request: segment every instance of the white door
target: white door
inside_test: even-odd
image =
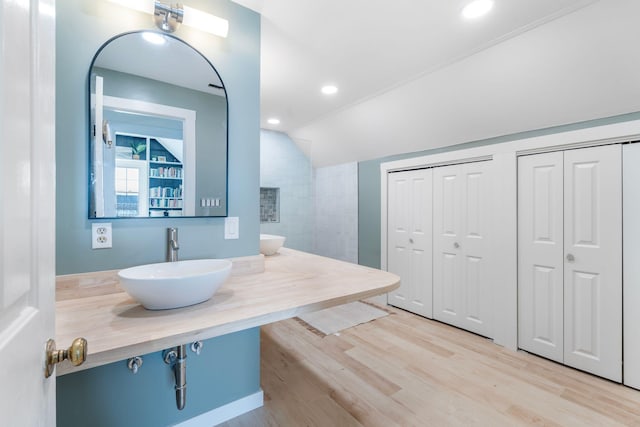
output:
[[[432,223],[432,174],[431,169],[390,173],[388,183],[388,254],[387,267],[389,271],[401,277],[401,287],[388,294],[388,303],[426,317],[432,318],[432,273],[431,269],[432,259],[431,233]]]
[[[55,378],[44,379],[45,343],[54,333],[55,257],[55,125],[54,121],[55,97],[54,67],[55,41],[55,8],[53,0],[44,0],[27,2],[3,0],[0,4],[0,107],[0,357],[2,361],[0,388],[0,426],[32,426],[55,425]]]
[[[623,325],[627,325],[623,331],[624,384],[635,388],[640,389],[640,335],[636,327],[629,327],[629,325],[640,325],[640,261],[640,238],[640,181],[640,143],[623,145],[623,216],[624,232],[626,236],[634,236],[623,240],[623,263],[624,267],[623,288]]]
[[[518,188],[518,236],[519,346],[526,350],[615,381],[621,381],[622,363],[622,202],[621,187],[622,177],[620,145],[605,146],[528,156],[519,159]]]
[[[553,152],[537,155],[526,156],[518,158],[518,344],[520,348],[562,363],[564,358],[563,345],[563,270],[564,241],[563,228],[563,152]]]
[[[492,337],[492,290],[488,277],[490,265],[489,260],[488,240],[490,199],[489,162],[476,162],[435,168],[433,174],[434,189],[433,222],[433,292],[434,318],[439,320],[488,337]]]
[[[90,202],[91,206],[90,211],[95,217],[100,218],[105,217],[104,164],[104,146],[105,140],[111,137],[105,127],[103,105],[104,94],[103,93],[103,77],[95,75],[91,77],[91,117],[93,129],[91,148],[92,167],[91,174],[91,184],[94,190],[90,192]]]
[[[565,181],[564,216],[564,243],[565,247],[564,290],[565,309],[564,364],[619,382],[622,376],[622,188],[621,145],[610,145],[585,149],[565,151],[564,156]]]

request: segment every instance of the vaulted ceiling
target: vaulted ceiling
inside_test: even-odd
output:
[[[618,26],[633,25],[627,16],[639,12],[636,0],[496,0],[490,14],[475,20],[463,20],[460,11],[470,0],[349,0],[234,0],[262,14],[261,103],[261,127],[288,133],[299,144],[310,146],[314,165],[321,166],[450,145],[610,114],[625,112],[636,107],[628,105],[611,108],[597,108],[584,114],[562,114],[570,104],[544,101],[553,93],[565,96],[579,95],[592,85],[592,79],[609,78],[599,70],[583,70],[600,62],[589,58],[591,50],[607,55],[617,38],[626,36]],[[330,82],[340,89],[332,96],[323,95],[319,89]],[[266,121],[274,116],[281,123],[273,126]],[[613,87],[615,94],[623,88]]]

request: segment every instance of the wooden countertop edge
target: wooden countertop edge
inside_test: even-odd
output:
[[[56,375],[60,376],[96,367],[163,350],[177,345],[186,344],[248,329],[291,318],[301,314],[376,296],[396,289],[400,284],[399,277],[387,272],[378,271],[386,276],[382,282],[368,289],[359,288],[329,297],[329,298],[287,307],[261,313],[257,315],[234,319],[222,323],[213,317],[210,327],[200,322],[193,330],[176,332],[149,339],[140,343],[115,346],[95,353],[91,351],[91,342],[89,342],[89,352],[86,360],[82,365],[74,367],[66,360],[56,367]],[[327,269],[347,267],[351,274],[361,274],[357,271],[370,271],[375,269],[283,248],[284,258],[273,258],[274,267],[285,279],[288,275],[299,276],[300,270],[288,271],[287,263],[308,261],[328,263]],[[68,286],[66,286],[66,295],[58,300],[68,307],[73,307],[73,300],[84,301],[87,297],[94,301],[111,301],[113,291],[100,295],[79,293],[77,298],[70,298]],[[94,275],[99,279],[108,276],[113,277],[113,272],[98,272]],[[250,264],[262,264],[264,272],[264,259],[248,260]],[[260,280],[260,272],[255,276],[245,276],[251,281]],[[369,277],[365,274],[362,279],[368,283]],[[70,276],[61,276],[62,281],[68,280]],[[65,335],[73,334],[73,331],[65,331]],[[306,276],[300,280],[310,280]],[[113,288],[113,283],[109,283],[109,288]],[[84,277],[92,275],[88,272]]]
[[[90,354],[82,365],[74,367],[67,360],[57,366],[55,375],[60,376],[124,360],[129,358],[159,351],[182,344],[188,344],[195,341],[208,339],[223,335],[240,331],[295,317],[302,314],[356,301],[389,292],[400,286],[399,281],[390,285],[372,290],[310,304],[228,323],[187,333],[171,335],[162,338],[111,350]]]

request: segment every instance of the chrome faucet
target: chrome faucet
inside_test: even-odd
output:
[[[167,257],[167,261],[172,262],[178,261],[178,252],[179,248],[178,237],[178,228],[167,228],[168,236]]]

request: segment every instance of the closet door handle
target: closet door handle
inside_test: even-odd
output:
[[[456,247],[456,249],[460,247],[459,243],[455,242],[454,243],[453,245],[455,249]]]
[[[574,262],[575,260],[575,259],[574,255],[569,253],[569,254],[566,255],[566,260],[569,262]]]
[[[409,243],[413,244],[414,242],[412,238],[409,238]]]

